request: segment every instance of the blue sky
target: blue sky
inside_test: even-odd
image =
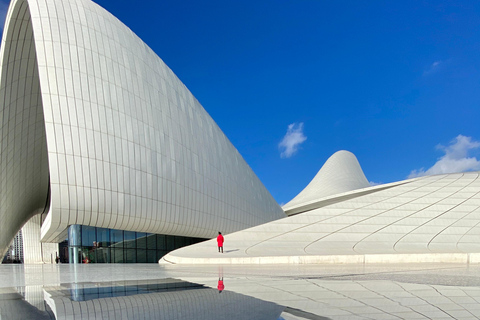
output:
[[[480,125],[480,1],[322,1],[318,0],[222,1],[153,1],[99,0],[98,3],[120,19],[158,54],[186,85],[218,124],[279,203],[286,203],[307,185],[330,155],[341,149],[349,150],[356,155],[368,179],[373,182],[384,183],[402,180],[410,176],[455,171],[480,170]]]

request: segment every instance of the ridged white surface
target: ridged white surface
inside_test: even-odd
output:
[[[60,255],[59,249],[59,245],[56,243],[40,243],[40,236],[41,232],[40,227],[40,215],[36,215],[29,220],[22,228],[24,255],[24,264],[45,263],[55,263],[56,255]]]
[[[224,250],[228,253],[223,255],[215,254],[212,249],[215,245],[214,241],[208,241],[173,251],[164,257],[166,261],[177,263],[258,263],[263,258],[270,263],[299,263],[299,261],[313,261],[301,257],[319,257],[318,261],[357,262],[373,261],[385,262],[389,259],[396,262],[405,261],[463,261],[470,258],[466,254],[480,254],[480,183],[479,172],[471,172],[423,177],[391,184],[389,189],[384,186],[370,187],[378,191],[322,207],[283,219],[231,234],[225,237]]]
[[[37,212],[49,211],[42,228],[42,241],[59,241],[65,229],[72,223],[127,230],[198,237],[213,237],[219,230],[228,233],[283,217],[284,213],[240,155],[201,105],[159,57],[128,28],[98,5],[88,0],[13,0],[7,13],[0,54],[0,127],[1,158],[0,167],[0,253],[4,250],[19,228]]]
[[[47,204],[49,175],[46,139],[38,70],[29,11],[26,2],[17,2],[16,10],[12,10],[13,2],[8,12],[0,49],[0,185],[0,254],[4,254],[8,244],[25,222],[37,213],[42,212]]]
[[[329,196],[354,190],[369,187],[370,185],[364,174],[358,161],[354,154],[348,151],[342,150],[333,154],[325,163],[310,183],[293,199],[282,207],[286,212],[313,201]]]

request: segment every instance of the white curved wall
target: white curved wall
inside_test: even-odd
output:
[[[42,227],[42,241],[56,241],[68,225],[79,224],[137,231],[211,238],[219,230],[227,233],[284,217],[283,212],[238,152],[195,98],[158,56],[121,22],[96,4],[87,0],[12,0],[7,17],[0,55],[1,66],[0,97],[2,103],[1,140],[2,158],[0,178],[2,185],[0,192],[1,219],[6,222],[0,231],[0,248],[5,247],[18,229],[36,212],[48,210],[48,215]],[[19,115],[18,105],[22,105],[26,111]],[[18,101],[29,100],[26,105]],[[51,190],[48,202],[48,185]]]
[[[31,217],[37,213],[42,213],[47,205],[49,174],[44,119],[37,64],[30,13],[26,2],[17,2],[13,11],[13,3],[7,15],[0,51],[0,155],[0,254],[4,254],[10,242],[21,227]]]
[[[213,252],[214,241],[207,241],[173,251],[164,257],[164,261],[180,263],[300,263],[385,262],[391,261],[398,262],[432,261],[443,262],[480,262],[480,172],[467,172],[423,177],[370,188],[371,192],[282,219],[241,231],[225,236],[224,249],[233,251],[220,257]]]
[[[40,233],[41,219],[40,215],[36,215],[26,222],[22,228],[23,242],[24,264],[45,263],[55,263],[55,259],[57,255],[60,255],[59,247],[58,243],[40,243]]]

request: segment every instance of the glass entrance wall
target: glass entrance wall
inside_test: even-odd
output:
[[[79,225],[73,225],[69,227],[69,243],[70,263],[157,263],[160,258],[170,251],[192,244],[206,240],[207,239],[146,233],[102,228]]]

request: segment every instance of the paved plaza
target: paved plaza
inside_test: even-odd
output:
[[[0,307],[1,319],[33,318],[44,319],[126,318],[145,319],[155,318],[178,319],[210,319],[224,318],[235,319],[443,319],[476,319],[480,317],[480,266],[464,264],[409,264],[367,265],[360,264],[338,265],[246,265],[242,266],[222,265],[206,265],[202,266],[141,264],[114,264],[78,265],[60,264],[56,265],[1,265],[0,270]]]

